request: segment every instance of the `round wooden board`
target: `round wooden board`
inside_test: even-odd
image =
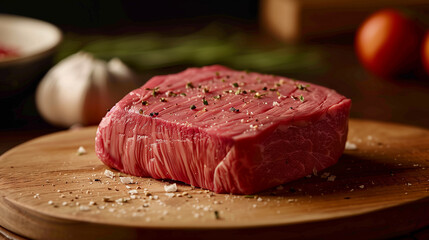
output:
[[[178,183],[178,191],[174,197],[165,195],[164,186],[172,182],[144,178],[132,177],[136,184],[122,184],[117,171],[110,169],[117,175],[112,179],[103,174],[108,168],[99,161],[94,152],[95,127],[60,132],[35,139],[10,150],[0,158],[0,225],[20,235],[36,239],[119,239],[185,237],[201,239],[224,239],[274,237],[282,239],[309,239],[314,237],[323,238],[372,239],[396,236],[429,224],[429,130],[401,125],[360,120],[350,120],[349,142],[357,144],[357,150],[346,150],[337,164],[314,176],[298,180],[253,196],[240,196],[225,194],[214,194],[205,190]],[[88,153],[81,155],[77,154],[78,146],[83,146]],[[336,176],[334,181],[328,181],[327,174]],[[125,202],[115,201],[121,198],[130,200]],[[130,194],[129,190],[137,190],[137,194]]]

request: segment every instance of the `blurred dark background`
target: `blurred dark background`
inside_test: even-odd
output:
[[[64,35],[63,43],[59,48],[55,57],[53,64],[73,53],[77,52],[87,43],[99,39],[149,33],[161,34],[163,36],[185,36],[199,31],[210,25],[216,25],[216,29],[222,29],[222,34],[226,35],[237,32],[258,32],[258,1],[125,1],[87,1],[83,0],[73,1],[1,1],[0,3],[0,13],[10,14],[29,17],[46,21],[59,27]],[[35,106],[34,93],[38,82],[46,72],[45,70],[41,75],[34,76],[37,80],[27,87],[21,92],[12,97],[2,98],[3,117],[0,121],[0,128],[4,130],[28,129],[32,131],[36,129],[50,129],[54,131],[59,129],[45,122],[40,116]],[[144,74],[143,78],[147,79],[156,74],[178,72],[189,66],[185,64],[175,64],[180,66],[176,66],[165,69],[156,66],[139,72]],[[115,55],[108,55],[107,60]]]
[[[187,52],[198,53],[198,47],[211,47],[213,52],[223,52],[219,57],[203,61],[194,59],[187,55],[172,61],[166,59],[157,64],[133,59],[125,55],[120,58],[139,73],[143,82],[154,75],[177,72],[189,67],[215,63],[219,63],[238,69],[245,69],[287,76],[322,85],[335,89],[353,100],[351,117],[409,124],[429,128],[429,109],[427,105],[429,85],[429,79],[411,75],[401,79],[386,79],[375,76],[363,69],[356,56],[353,43],[356,29],[362,21],[374,11],[387,7],[406,8],[425,15],[429,7],[425,1],[341,1],[334,0],[324,2],[308,0],[302,1],[287,0],[189,1],[118,1],[87,0],[63,1],[10,1],[0,0],[0,13],[19,15],[43,20],[54,24],[60,28],[64,34],[63,43],[58,49],[53,64],[73,53],[82,50],[92,52],[95,56],[106,60],[115,56],[116,52],[109,48],[109,40],[129,36],[138,36],[145,40],[150,36],[152,41],[161,42],[157,49],[141,53],[149,58],[153,54],[158,54],[160,49],[173,49],[197,36],[203,39]],[[11,144],[3,149],[29,138],[65,128],[53,126],[41,118],[34,104],[34,92],[42,73],[31,86],[17,96],[3,100],[4,113],[1,120],[1,137],[7,137]],[[18,132],[25,132],[23,139]],[[10,136],[15,132],[16,138]],[[100,48],[93,46],[106,46]]]
[[[82,0],[72,1],[1,1],[1,7],[0,12],[31,17],[54,23],[66,32],[70,31],[85,34],[101,33],[106,34],[121,34],[140,33],[144,31],[151,31],[181,34],[193,32],[213,22],[221,22],[241,29],[254,31],[258,23],[259,2],[255,0],[219,1],[194,1],[190,0],[180,1],[170,1],[166,0],[156,1],[116,0],[108,1],[97,0],[89,1]]]

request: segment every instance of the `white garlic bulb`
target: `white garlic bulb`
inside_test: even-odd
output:
[[[118,59],[114,58],[108,62],[94,58],[90,53],[78,52],[61,61],[49,71],[39,84],[36,93],[36,103],[39,111],[44,118],[49,122],[55,125],[62,126],[71,126],[75,124],[80,124],[84,125],[97,124],[110,108],[126,94],[137,87],[137,77],[125,64]]]

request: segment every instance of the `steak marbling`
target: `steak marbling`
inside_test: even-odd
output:
[[[250,194],[312,174],[315,169],[319,171],[337,162],[344,149],[348,128],[348,119],[351,101],[333,90],[320,86],[277,76],[239,71],[216,65],[200,68],[191,68],[181,73],[154,77],[143,86],[129,93],[110,110],[100,123],[96,136],[96,154],[105,164],[122,172],[137,176],[176,180],[221,193]]]

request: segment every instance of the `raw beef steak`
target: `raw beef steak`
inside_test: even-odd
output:
[[[250,194],[306,176],[315,170],[319,171],[337,162],[344,149],[348,128],[348,119],[351,101],[333,90],[320,86],[277,76],[234,70],[221,66],[209,66],[201,68],[191,68],[181,73],[154,77],[143,86],[129,93],[110,110],[100,123],[96,136],[96,153],[105,164],[122,172],[137,176],[176,180],[220,193]]]

